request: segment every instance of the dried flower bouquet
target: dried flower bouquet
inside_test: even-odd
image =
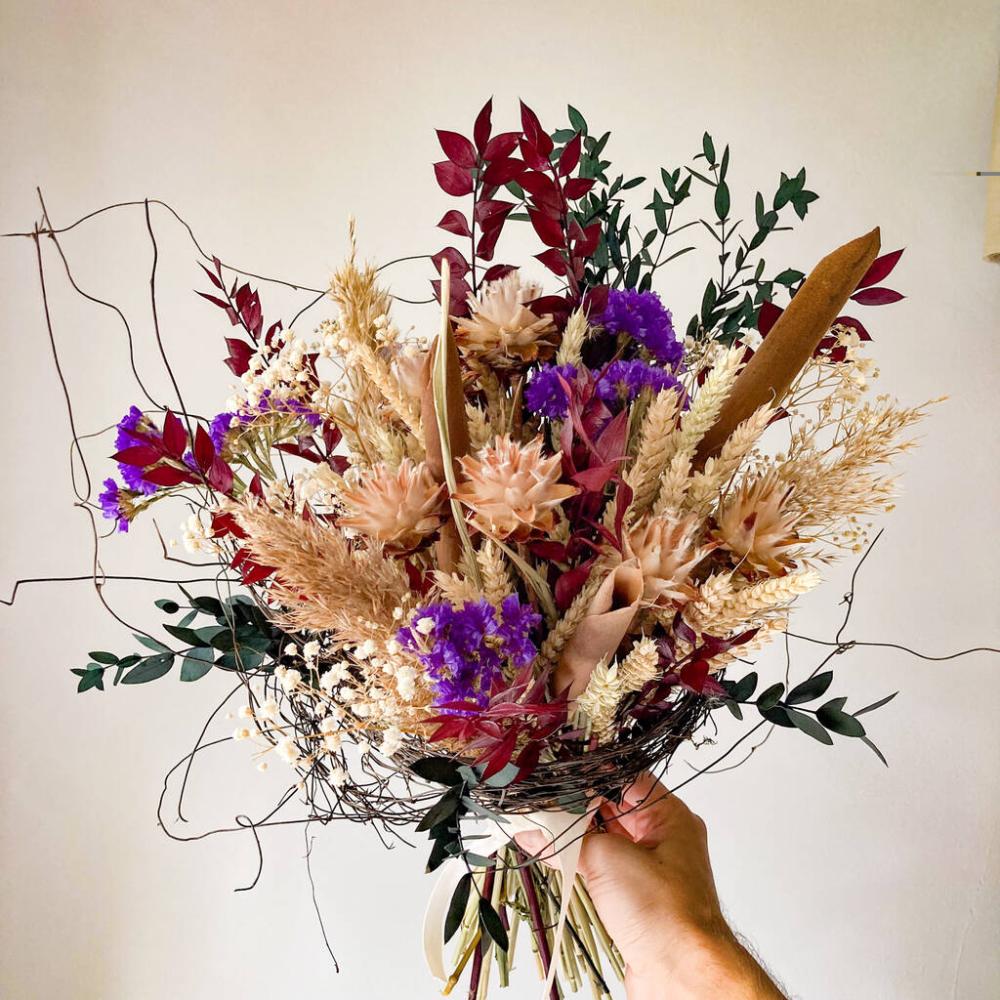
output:
[[[491,966],[505,985],[518,933],[527,935],[551,997],[588,985],[600,997],[624,970],[572,861],[600,797],[614,797],[640,770],[661,765],[721,707],[740,717],[748,705],[767,721],[829,744],[838,736],[868,739],[842,696],[824,699],[833,673],[759,691],[746,659],[785,627],[794,601],[819,583],[825,563],[864,546],[869,519],[893,504],[891,463],[924,411],[866,391],[877,372],[863,350],[869,334],[844,305],[886,305],[901,297],[882,285],[901,253],[880,256],[878,229],[848,243],[821,261],[809,276],[790,268],[772,276],[758,252],[770,236],[815,200],[802,172],[782,178],[771,200],[758,193],[751,225],[732,219],[728,146],[719,155],[709,134],[690,166],[661,170],[648,205],[648,232],[624,205],[645,179],[610,176],[605,143],[571,107],[569,127],[549,133],[523,104],[519,130],[493,133],[490,102],[475,120],[472,136],[438,132],[445,159],[433,166],[440,188],[463,201],[438,224],[469,248],[446,247],[432,256],[439,313],[422,338],[400,334],[379,271],[352,254],[329,284],[339,314],[309,338],[264,321],[260,297],[246,282],[229,284],[219,261],[205,271],[213,289],[202,294],[232,322],[226,362],[239,381],[225,411],[209,421],[181,411],[129,411],[119,424],[116,454],[122,480],[107,479],[100,505],[122,532],[163,498],[182,496],[190,506],[184,542],[221,564],[218,592],[159,601],[170,643],[145,635],[142,654],[92,653],[79,688],[148,682],[178,667],[185,682],[219,669],[237,674],[246,698],[234,739],[253,744],[262,769],[276,756],[295,769],[295,792],[321,821],[347,815],[395,827],[413,823],[432,840],[428,870],[446,866],[427,920],[427,957],[449,992],[467,971],[470,998],[486,996]],[[683,336],[653,286],[660,267],[691,248],[667,249],[692,228],[712,239],[714,271]],[[534,258],[549,289],[493,257],[507,223],[527,221],[544,247]],[[549,831],[554,867],[524,855],[511,835],[530,827]],[[678,223],[700,188],[710,197],[710,217]]]

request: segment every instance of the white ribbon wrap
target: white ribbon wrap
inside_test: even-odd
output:
[[[552,956],[542,996],[547,997],[557,972],[562,966],[561,944],[582,848],[582,835],[589,825],[591,809],[584,814],[555,811],[541,811],[529,814],[511,814],[505,817],[502,829],[494,825],[485,832],[485,839],[475,840],[477,854],[488,855],[508,844],[517,832],[541,831],[547,839],[547,846],[537,855],[556,865],[562,873],[563,888],[560,912],[553,939]],[[449,904],[460,879],[467,871],[466,865],[457,858],[446,863],[430,896],[425,914],[423,933],[425,957],[431,973],[442,982],[448,979],[445,961],[444,925]]]

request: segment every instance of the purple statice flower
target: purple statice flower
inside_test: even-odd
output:
[[[240,414],[240,420],[246,423],[252,422],[258,416],[273,413],[290,413],[300,416],[314,428],[319,426],[322,422],[322,418],[310,409],[307,405],[296,399],[271,399],[272,393],[269,389],[263,392],[254,410]]]
[[[670,311],[664,307],[658,294],[652,291],[640,292],[633,289],[613,290],[609,292],[607,307],[598,321],[607,331],[615,334],[625,333],[644,346],[653,358],[662,364],[675,370],[683,358],[683,345],[676,335]]]
[[[231,428],[232,421],[236,415],[231,412],[223,412],[216,415],[209,424],[209,435],[217,453],[222,451]]]
[[[654,394],[668,388],[675,388],[681,395],[683,391],[681,385],[670,372],[640,360],[618,360],[607,366],[597,383],[596,390],[598,396],[607,404],[625,404],[634,400],[647,387],[651,388]]]
[[[503,600],[500,610],[500,622],[496,633],[504,643],[504,651],[512,666],[518,669],[528,665],[535,657],[537,650],[530,637],[532,631],[541,621],[541,616],[528,604],[522,604],[516,595],[512,594]]]
[[[532,412],[540,414],[550,419],[564,419],[568,412],[568,396],[560,378],[571,384],[577,377],[577,368],[571,364],[565,365],[551,365],[540,368],[533,372],[526,387],[524,397],[527,408]]]
[[[503,676],[504,667],[520,668],[530,662],[538,652],[529,635],[541,619],[529,605],[522,605],[515,594],[504,600],[500,613],[486,600],[470,601],[457,608],[445,601],[418,608],[411,619],[411,624],[399,630],[397,639],[403,649],[415,655],[428,674],[437,696],[437,703],[466,700],[486,705],[492,685]]]
[[[105,488],[98,498],[104,517],[110,519],[115,520],[118,531],[124,533],[128,531],[129,525],[129,518],[132,511],[130,494],[125,490],[112,478],[107,478],[103,484]]]
[[[142,412],[138,407],[133,404],[118,423],[115,443],[116,451],[122,451],[128,448],[149,443],[149,438],[160,439],[160,431]],[[141,467],[118,463],[120,473],[127,487],[135,493],[151,494],[159,488],[143,479]]]

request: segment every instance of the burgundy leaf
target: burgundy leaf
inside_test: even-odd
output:
[[[882,281],[892,272],[905,249],[901,249],[881,256],[874,261],[857,285],[858,290],[877,284]]]
[[[248,560],[245,564],[242,574],[242,581],[245,586],[251,586],[262,581],[275,572],[275,568],[254,563]]]
[[[485,231],[478,243],[476,249],[476,255],[481,259],[488,262],[492,260],[496,244],[500,235],[502,227],[498,226]]]
[[[834,320],[832,325],[842,325],[854,330],[862,341],[872,341],[871,336],[863,324],[858,320],[849,316],[839,316]]]
[[[232,490],[234,477],[231,467],[220,457],[215,455],[207,472],[207,481],[212,488],[225,495],[229,495]]]
[[[564,184],[563,189],[566,197],[571,200],[576,200],[587,194],[596,183],[596,179],[586,178],[570,178]]]
[[[460,167],[448,160],[434,163],[434,169],[437,181],[440,187],[447,193],[454,196],[462,196],[471,193],[473,189],[473,184],[471,171]]]
[[[492,199],[486,199],[477,203],[475,211],[475,218],[484,230],[503,226],[511,210],[515,207],[513,203]]]
[[[442,260],[447,260],[450,268],[450,276],[453,281],[463,277],[469,270],[469,264],[459,250],[452,247],[446,247],[431,257],[436,271],[440,274]]]
[[[760,307],[758,314],[758,331],[763,339],[769,332],[783,312],[781,308],[770,302],[764,302]]]
[[[224,286],[219,276],[203,264],[199,264],[215,287],[225,292]]]
[[[203,426],[199,425],[195,431],[194,455],[199,469],[202,473],[207,473],[216,457],[216,452],[214,444]]]
[[[488,144],[491,130],[492,98],[490,98],[484,105],[477,116],[474,125],[473,136],[477,149],[482,153]]]
[[[524,171],[524,163],[519,159],[511,158],[493,160],[486,168],[483,174],[483,183],[492,186],[500,186],[519,179]]]
[[[496,264],[487,269],[483,276],[483,281],[496,281],[518,269],[515,266],[507,264]]]
[[[540,239],[549,247],[562,248],[565,244],[565,236],[558,220],[544,214],[537,210],[531,209],[528,213],[532,225]]]
[[[490,139],[483,151],[483,159],[488,162],[494,160],[507,158],[517,147],[521,134],[517,132],[505,132],[497,135]]]
[[[248,370],[250,359],[254,352],[253,348],[245,342],[236,338],[226,338],[226,344],[229,350],[229,355],[225,363],[236,376],[240,377]]]
[[[170,487],[185,483],[193,483],[193,478],[189,472],[172,466],[160,465],[143,473],[143,478],[157,486]]]
[[[851,300],[862,305],[871,306],[878,306],[897,302],[905,297],[901,293],[885,287],[874,287],[861,290],[851,296]]]
[[[136,445],[124,449],[115,453],[112,457],[115,461],[125,465],[141,468],[145,468],[158,462],[162,457],[162,450],[154,445]]]
[[[188,440],[188,435],[180,419],[169,410],[165,414],[162,437],[166,453],[177,459],[182,459]]]
[[[544,266],[557,276],[565,276],[568,272],[567,265],[563,253],[559,250],[555,248],[550,248],[535,256]]]
[[[579,163],[581,154],[581,145],[582,137],[578,132],[567,144],[560,155],[558,163],[558,171],[561,176],[565,177],[572,173],[576,168]]]
[[[610,288],[608,285],[600,285],[589,289],[584,299],[585,310],[588,316],[597,316],[601,314],[606,310],[609,298]],[[595,224],[600,230],[599,224]]]
[[[228,310],[231,308],[229,302],[223,300],[209,293],[203,292],[197,292],[196,294],[223,309]]]
[[[458,236],[469,237],[471,233],[468,222],[464,214],[458,210],[453,209],[447,212],[438,223],[438,227],[448,232]]]
[[[477,160],[475,147],[467,138],[456,132],[437,129],[436,133],[442,149],[448,159],[454,164],[461,168],[470,169],[475,167]]]
[[[239,524],[232,512],[214,511],[211,515],[211,521],[212,537],[219,538],[230,534],[238,538],[247,538],[246,533]]]
[[[554,587],[554,596],[558,609],[562,611],[569,607],[573,600],[585,584],[590,575],[593,559],[559,576]]]
[[[542,155],[530,140],[525,137],[521,137],[519,144],[520,151],[526,165],[536,171],[543,171],[549,169],[550,164],[546,156]]]
[[[522,127],[526,138],[542,157],[547,158],[553,148],[552,140],[542,127],[536,114],[521,100],[520,105]]]
[[[681,668],[680,677],[681,683],[686,687],[699,694],[703,692],[708,681],[709,665],[705,659],[700,659]]]
[[[521,178],[521,186],[531,194],[535,206],[551,216],[558,217],[563,213],[564,205],[560,191],[555,182],[544,174],[536,171],[528,171]]]
[[[583,229],[583,236],[577,244],[576,249],[578,255],[584,258],[589,258],[596,250],[600,239],[601,226],[599,222],[595,222]]]

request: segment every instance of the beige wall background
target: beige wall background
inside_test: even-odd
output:
[[[434,127],[465,129],[491,92],[501,121],[515,122],[517,95],[553,123],[569,101],[613,135],[609,150],[623,170],[650,174],[696,150],[703,129],[732,144],[734,197],[751,210],[753,192],[805,164],[820,198],[799,231],[774,238],[769,262],[808,268],[827,249],[879,223],[886,248],[908,247],[892,282],[909,296],[898,307],[868,311],[884,388],[913,401],[948,393],[906,464],[905,493],[862,577],[850,638],[905,643],[937,656],[971,645],[998,645],[996,395],[1000,268],[980,262],[984,183],[964,174],[985,166],[996,89],[1000,10],[991,0],[776,3],[443,3],[23,2],[3,0],[0,31],[2,230],[28,229],[39,214],[33,187],[41,185],[56,225],[117,199],[165,198],[193,224],[204,246],[244,268],[321,287],[345,250],[347,213],[357,215],[364,251],[381,260],[440,248],[434,225],[448,204],[433,183]],[[255,892],[233,893],[253,879],[258,859],[249,833],[177,845],[156,828],[155,807],[164,771],[187,750],[226,686],[223,677],[77,696],[70,670],[93,648],[130,649],[130,636],[107,617],[86,583],[23,588],[13,608],[0,608],[3,805],[0,815],[0,995],[11,1000],[143,1000],[290,997],[433,997],[419,953],[424,848],[384,851],[371,831],[350,825],[311,830],[317,895],[342,971],[333,973],[312,909],[300,827],[266,832],[263,873]],[[720,889],[733,920],[792,994],[812,1000],[990,998],[1000,991],[998,659],[982,654],[951,662],[918,661],[892,649],[865,649],[837,661],[838,685],[858,706],[897,689],[902,693],[869,727],[892,764],[888,771],[859,743],[828,748],[780,731],[742,768],[695,781],[684,794],[708,822]],[[3,357],[0,591],[18,577],[87,573],[92,555],[86,516],[71,506],[67,423],[46,343],[31,241],[0,241]],[[82,431],[110,425],[137,396],[116,318],[71,296],[50,246],[46,248],[52,312]],[[161,322],[191,408],[213,413],[227,394],[219,318],[190,293],[202,284],[187,237],[163,212],[153,212],[161,259]],[[147,296],[150,244],[137,208],[68,233],[63,244],[83,288],[121,303],[137,334],[137,365],[158,396],[170,394],[155,355]],[[243,743],[208,755],[193,777],[185,822],[168,826],[187,837],[260,811],[285,787],[277,768],[259,775]],[[105,546],[107,572],[166,571],[149,523]],[[850,565],[802,607],[798,628],[827,638],[835,629]],[[708,255],[665,272],[659,289],[680,318],[698,299]],[[106,594],[125,615],[145,620],[167,588],[108,583]],[[398,294],[422,298],[426,276],[418,263],[392,272]],[[264,290],[267,312],[288,317],[301,297]],[[537,996],[528,955],[510,998]],[[96,479],[106,475],[107,442],[87,444]],[[797,670],[812,669],[818,651],[795,644]],[[708,747],[675,764],[678,778],[713,751]],[[181,510],[157,517],[166,536],[176,536]],[[783,669],[782,649],[760,661],[776,677]]]

